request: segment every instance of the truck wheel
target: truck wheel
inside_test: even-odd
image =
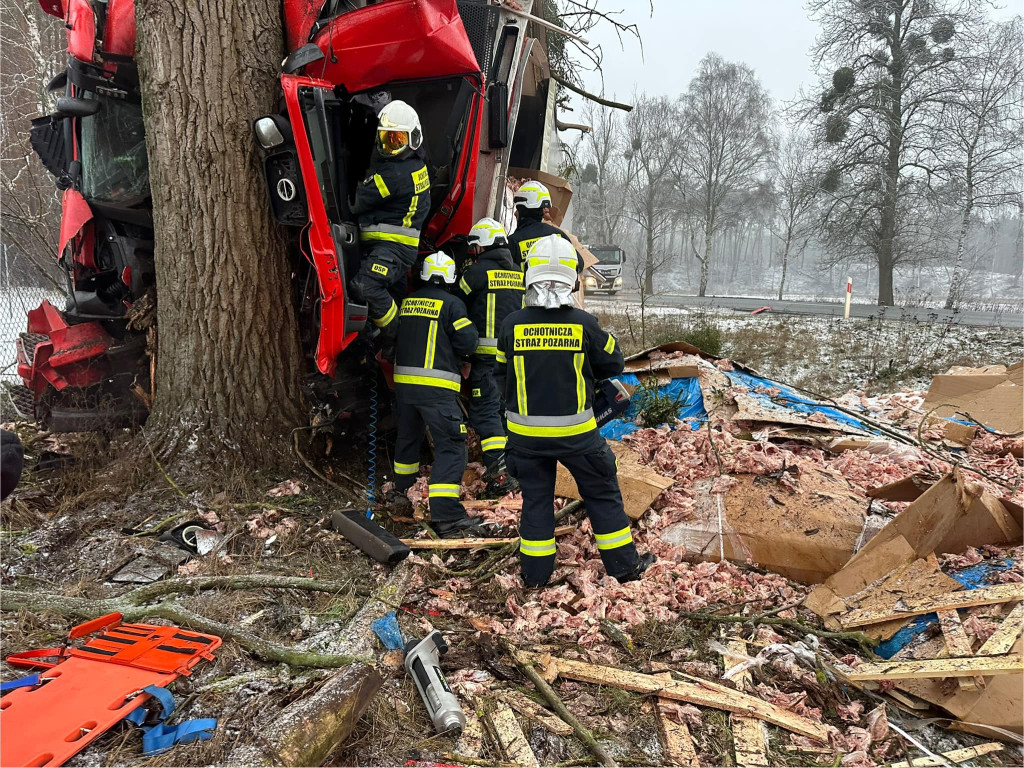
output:
[[[619,291],[615,290],[611,290],[607,293],[611,296],[613,296]]]

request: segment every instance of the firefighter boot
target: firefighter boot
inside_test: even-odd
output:
[[[635,569],[622,576],[615,577],[619,583],[624,583],[639,580],[644,572],[655,562],[655,557],[653,553],[648,553],[640,555]]]
[[[490,498],[499,498],[519,489],[519,484],[510,474],[507,468],[504,453],[487,468],[482,478],[486,484],[484,496]]]
[[[385,496],[383,500],[385,508],[388,510],[391,517],[413,517],[413,506],[406,493],[396,489],[391,489]]]
[[[490,533],[486,525],[480,520],[466,516],[455,520],[433,522],[431,526],[441,539],[474,538],[480,538],[487,537]]]

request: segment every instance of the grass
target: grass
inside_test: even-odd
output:
[[[675,341],[687,341],[713,356],[727,357],[776,380],[828,396],[837,396],[854,389],[871,394],[914,388],[926,389],[932,376],[955,366],[977,367],[995,364],[1010,364],[1024,357],[1024,342],[1019,329],[963,326],[956,322],[888,320],[884,316],[846,321],[836,318],[798,317],[765,314],[754,316],[697,310],[690,312],[648,310],[642,334],[634,312],[596,313],[602,326],[616,333],[626,356],[642,351],[644,338],[648,347]]]

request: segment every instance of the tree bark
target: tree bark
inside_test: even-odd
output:
[[[781,258],[781,276],[777,296],[778,301],[782,301],[787,272],[788,260],[791,245],[792,231],[788,229]]]
[[[962,212],[960,229],[958,235],[956,253],[950,285],[944,308],[950,310],[955,308],[962,296],[966,275],[963,265],[966,242],[973,206],[973,200],[969,197]]]
[[[705,224],[705,255],[701,262],[701,270],[699,290],[698,296],[702,297],[706,296],[707,286],[709,281],[711,252],[713,244],[713,223],[709,217]]]
[[[297,385],[301,362],[296,319],[289,291],[290,272],[282,237],[270,217],[257,152],[250,128],[253,119],[273,111],[279,88],[276,69],[284,53],[280,8],[276,0],[140,0],[137,7],[138,49],[153,201],[158,305],[159,351],[156,366],[156,401],[147,430],[153,446],[165,457],[189,446],[189,460],[232,454],[251,464],[277,459],[288,447],[283,437],[300,419]]]

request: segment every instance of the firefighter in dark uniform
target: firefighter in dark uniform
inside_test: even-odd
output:
[[[624,359],[613,335],[602,330],[595,317],[575,307],[571,295],[577,283],[577,252],[568,241],[552,235],[535,242],[527,256],[525,308],[507,316],[498,338],[497,368],[506,368],[507,426],[509,437],[506,460],[510,472],[518,479],[524,496],[520,528],[520,558],[524,583],[532,588],[546,585],[554,569],[556,549],[553,501],[557,462],[561,462],[574,477],[586,508],[606,572],[621,582],[636,580],[654,560],[653,554],[639,555],[634,544],[618,484],[615,457],[598,431],[592,406],[594,382],[623,372]]]
[[[379,113],[376,146],[378,161],[373,164],[367,177],[357,189],[352,212],[358,219],[363,256],[359,271],[351,282],[356,293],[367,304],[369,317],[382,333],[382,346],[387,347],[397,331],[393,322],[397,314],[396,298],[404,294],[405,277],[417,258],[420,232],[430,210],[429,173],[419,150],[423,139],[419,118],[415,110],[403,101],[395,100],[383,107]]]
[[[508,481],[504,455],[507,440],[501,416],[501,398],[494,374],[495,357],[497,353],[497,334],[505,317],[523,306],[524,285],[522,272],[507,246],[508,239],[502,224],[491,218],[483,218],[469,231],[468,240],[470,246],[478,250],[476,261],[465,270],[459,282],[459,288],[465,299],[469,317],[481,335],[473,358],[469,381],[471,393],[468,410],[469,421],[480,437],[486,471],[484,479],[497,483],[492,490],[508,492],[512,484]]]
[[[466,428],[458,402],[462,379],[460,365],[477,347],[478,333],[466,314],[465,304],[445,288],[455,284],[456,270],[454,261],[445,253],[434,253],[424,259],[420,274],[425,285],[404,299],[398,312],[398,332],[396,362],[394,371],[398,432],[395,449],[396,487],[388,499],[396,511],[409,512],[411,505],[405,493],[414,483],[419,472],[419,455],[425,431],[429,430],[434,445],[434,460],[431,470],[428,498],[432,525],[441,538],[452,538],[467,533],[481,533],[476,522],[470,519],[459,499],[460,486],[466,465]]]
[[[531,246],[542,237],[556,235],[569,240],[562,230],[544,220],[544,211],[551,209],[551,196],[545,185],[536,181],[527,181],[514,194],[513,198],[517,215],[517,227],[509,237],[509,246],[518,264],[522,265]]]

